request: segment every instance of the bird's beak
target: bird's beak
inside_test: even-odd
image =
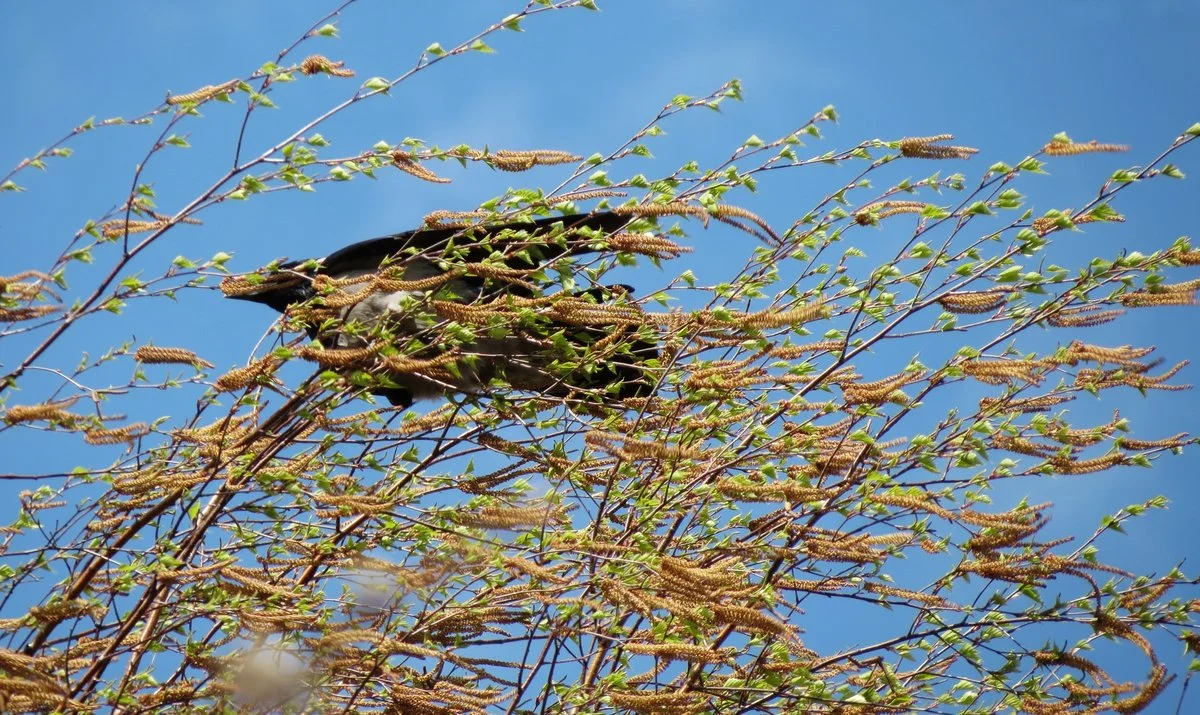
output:
[[[314,295],[310,279],[293,273],[276,273],[265,276],[254,274],[254,279],[243,276],[232,276],[222,281],[221,288],[226,297],[264,304],[281,313],[285,311],[290,305],[304,301]]]

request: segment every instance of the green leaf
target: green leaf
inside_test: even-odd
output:
[[[447,54],[440,44],[441,43],[434,42],[428,46],[425,50],[426,53],[436,57],[440,57]]]
[[[1200,136],[1200,122],[1198,122],[1189,127],[1185,132],[1185,134],[1195,137],[1196,136]]]
[[[1186,176],[1175,164],[1166,164],[1161,170],[1162,174],[1175,179],[1184,179]]]
[[[752,135],[742,143],[743,145],[749,147],[760,147],[764,145],[764,142],[756,135]]]
[[[1125,533],[1124,529],[1122,528],[1118,519],[1111,515],[1106,515],[1101,520],[1101,528],[1106,529],[1110,529],[1119,533]]]
[[[251,92],[250,97],[253,102],[261,106],[268,108],[277,108],[273,101],[263,94],[258,92]]]
[[[968,214],[975,215],[992,215],[991,211],[985,202],[981,201],[976,201],[964,211]]]
[[[996,280],[999,282],[1013,282],[1017,280],[1021,274],[1022,267],[1018,265],[1013,265],[998,274]]]
[[[1007,189],[1000,194],[996,200],[996,207],[1004,209],[1014,209],[1020,207],[1024,198],[1020,193],[1013,189]]]
[[[1043,169],[1045,163],[1029,157],[1020,162],[1017,167],[1018,170],[1036,174],[1041,174],[1045,173]]]
[[[315,31],[313,34],[318,36],[329,37],[338,37],[338,28],[333,24],[326,24]]]
[[[520,23],[523,17],[515,14],[512,14],[503,19],[501,23],[505,28],[514,31],[521,32],[524,30],[520,27]]]
[[[910,249],[910,255],[914,258],[927,258],[933,255],[933,251],[929,245],[923,242],[919,242]]]
[[[249,193],[259,193],[267,188],[265,183],[256,177],[250,176],[245,176],[240,185]]]
[[[496,51],[481,40],[475,40],[469,47],[470,50],[492,54]]]
[[[1094,207],[1089,213],[1092,218],[1099,221],[1123,221],[1124,217],[1107,203],[1101,203]]]
[[[372,77],[365,82],[362,86],[366,89],[374,91],[387,91],[390,87],[390,83],[384,77]]]
[[[693,98],[691,95],[679,94],[672,98],[671,103],[674,106],[681,108],[686,107],[687,105]]]
[[[9,191],[18,192],[26,190],[14,182],[10,180],[0,183],[0,191]]]

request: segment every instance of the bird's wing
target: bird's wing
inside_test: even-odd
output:
[[[269,275],[263,285],[227,294],[231,297],[265,304],[280,312],[313,296],[311,277],[314,273],[339,278],[375,273],[390,259],[402,261],[420,253],[420,259],[408,261],[403,272],[408,280],[417,280],[439,274],[442,270],[435,261],[447,253],[446,249],[455,246],[454,256],[465,263],[482,262],[499,251],[508,253],[503,263],[514,269],[530,269],[564,255],[591,251],[589,238],[578,235],[582,229],[605,234],[617,233],[629,223],[629,217],[609,212],[598,212],[467,227],[425,227],[397,234],[367,240],[344,247],[319,260],[319,267],[314,271],[306,267],[307,261],[295,261],[279,266],[280,273]],[[485,280],[465,275],[454,292],[465,301],[484,295]],[[511,293],[526,294],[526,289],[514,284],[506,287]],[[500,238],[507,235],[512,241]]]
[[[530,268],[568,253],[588,252],[587,241],[571,235],[580,228],[606,233],[617,232],[629,222],[631,218],[607,212],[541,218],[534,220],[459,228],[455,227],[422,228],[364,241],[339,249],[322,260],[321,273],[336,276],[377,270],[389,258],[404,257],[404,253],[422,253],[428,258],[438,258],[444,250],[452,245],[459,247],[466,263],[482,261],[500,248],[493,240],[505,232],[523,231],[537,239],[529,252],[537,258],[527,258],[527,254],[514,252],[505,262],[512,268]],[[564,231],[561,240],[554,228],[560,225]]]

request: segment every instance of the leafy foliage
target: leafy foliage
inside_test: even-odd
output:
[[[703,97],[677,96],[620,148],[584,159],[564,151],[428,146],[416,139],[381,142],[349,156],[327,156],[323,122],[452,56],[492,50],[483,38],[548,12],[594,4],[538,1],[450,50],[432,44],[409,73],[375,78],[256,158],[237,153],[231,170],[195,199],[162,213],[142,176],[116,211],[88,222],[52,266],[1,278],[0,339],[41,338],[4,376],[1,435],[16,441],[26,429],[77,433],[96,458],[64,479],[25,493],[4,539],[3,602],[36,604],[1,623],[0,692],[6,711],[239,712],[779,712],[873,713],[927,711],[1063,713],[1142,710],[1172,678],[1146,631],[1167,634],[1194,651],[1195,579],[1178,569],[1158,578],[1103,563],[1097,546],[1130,519],[1166,503],[1155,497],[1106,518],[1095,532],[1075,541],[1045,537],[1049,504],[992,505],[995,483],[1145,466],[1194,442],[1184,434],[1138,436],[1119,414],[1099,424],[1073,408],[1108,392],[1179,390],[1183,363],[1161,366],[1149,347],[1092,344],[1085,331],[1140,310],[1193,306],[1200,281],[1184,274],[1200,255],[1185,239],[1150,255],[1132,251],[1066,267],[1046,262],[1057,242],[1095,224],[1121,224],[1117,199],[1135,184],[1183,176],[1170,160],[1200,134],[1193,126],[1143,166],[1115,171],[1081,207],[1033,215],[1017,188],[1049,163],[1124,147],[1056,136],[1038,152],[970,179],[959,172],[871,185],[893,162],[917,172],[929,161],[963,161],[976,152],[944,135],[868,141],[804,157],[802,152],[838,114],[829,106],[777,139],[752,137],[712,168],[690,163],[659,177],[622,173],[674,115],[742,98],[736,80]],[[554,189],[514,189],[471,211],[439,210],[425,220],[440,228],[596,209],[628,215],[623,232],[583,237],[595,251],[521,271],[464,259],[452,242],[431,255],[450,271],[528,287],[532,295],[462,305],[441,300],[435,278],[401,311],[423,331],[405,338],[380,325],[361,334],[362,348],[319,349],[305,329],[350,331],[338,311],[372,292],[398,290],[391,272],[319,284],[320,294],[279,321],[272,345],[247,365],[215,376],[203,356],[182,348],[125,344],[64,369],[49,350],[80,322],[222,279],[227,295],[279,278],[278,268],[231,277],[226,252],[204,261],[178,257],[157,277],[124,276],[131,261],[170,231],[199,231],[197,213],[224,203],[392,170],[443,183],[448,159],[514,173],[545,165],[575,167]],[[396,374],[462,370],[456,349],[476,336],[529,332],[559,350],[563,374],[626,358],[637,341],[659,344],[654,396],[617,402],[600,391],[562,397],[517,393],[498,379],[485,397],[463,396],[410,413],[374,406],[366,393]],[[69,156],[73,137],[112,124],[163,125],[150,153],[188,148],[185,129],[207,102],[235,102],[249,122],[279,84],[318,75],[346,82],[355,71],[321,54],[295,59],[309,41],[337,36],[336,10],[281,55],[247,76],[176,94],[136,119],[86,123],[0,180],[9,189],[22,169]],[[734,200],[777,173],[830,164],[856,167],[855,175],[796,216],[764,219]],[[682,269],[658,290],[601,304],[575,297],[621,267],[666,268],[695,248],[739,257],[721,279]],[[805,641],[810,616],[833,602],[888,611],[892,628],[873,643],[820,649]],[[196,397],[195,414],[130,421],[120,407],[134,387],[185,390]],[[132,381],[100,390],[84,387],[100,365],[134,362]],[[1120,682],[1091,650],[1142,659],[1140,682]],[[494,246],[497,257],[534,249],[557,236],[514,235]],[[603,328],[605,337],[581,347],[546,327]],[[79,262],[108,266],[87,290],[67,289]],[[41,368],[59,380],[34,397],[30,375]]]

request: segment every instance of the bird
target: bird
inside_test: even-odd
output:
[[[362,292],[362,297],[338,308],[331,330],[309,324],[307,334],[325,348],[359,348],[371,344],[365,336],[383,326],[398,347],[408,347],[405,358],[426,359],[447,353],[436,344],[436,325],[414,314],[413,304],[429,297],[465,305],[501,301],[507,297],[536,298],[541,289],[527,280],[498,280],[458,269],[451,277],[446,272],[469,264],[494,266],[503,271],[534,271],[561,257],[597,251],[597,240],[628,228],[630,216],[606,211],[464,226],[429,226],[347,245],[323,258],[279,263],[260,270],[238,290],[226,290],[227,297],[264,304],[281,314],[321,294],[315,282],[320,275],[337,281],[381,274],[409,283],[419,281],[430,290],[369,290],[369,279],[343,286],[346,293]],[[457,347],[458,358],[444,370],[382,372],[369,390],[397,407],[408,408],[416,401],[461,394],[486,395],[493,382],[548,397],[597,396],[607,403],[652,394],[656,381],[650,368],[660,356],[657,343],[636,336],[616,341],[612,331],[629,329],[605,325],[586,325],[550,318],[548,324],[491,331],[484,325]],[[633,294],[631,286],[620,284],[558,294],[571,300],[601,304],[613,303]],[[578,358],[588,347],[607,337],[619,347],[600,362]]]

